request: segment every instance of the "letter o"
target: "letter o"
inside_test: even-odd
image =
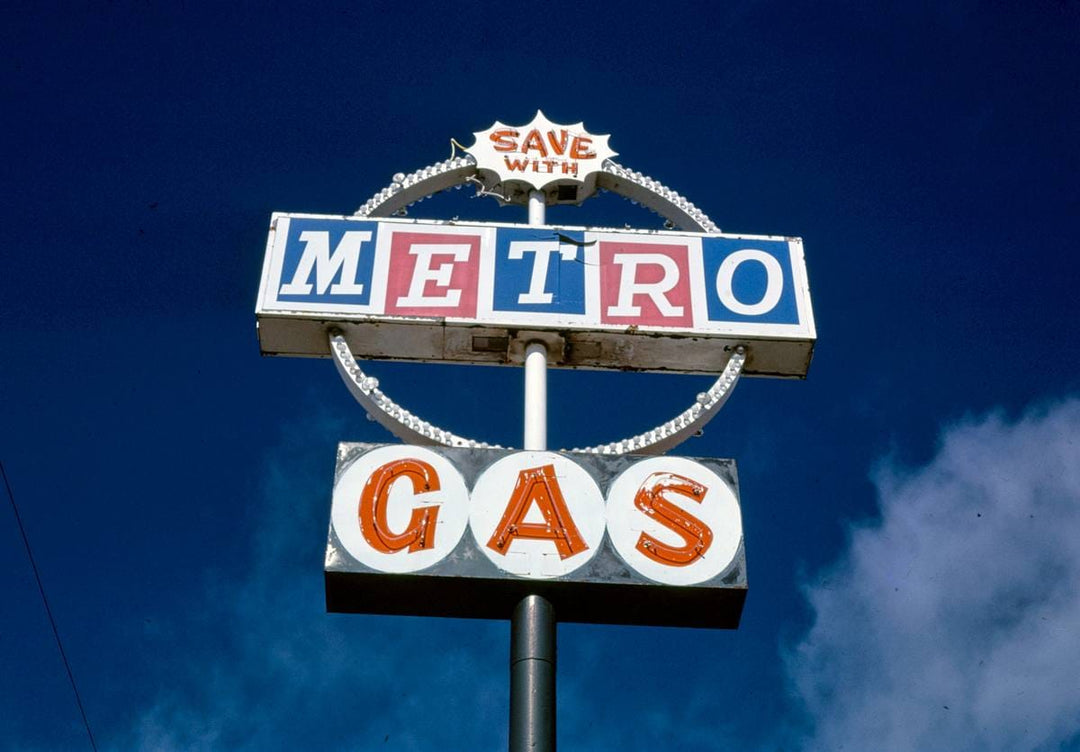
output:
[[[721,264],[716,276],[716,291],[723,305],[736,314],[752,316],[762,315],[772,310],[779,302],[783,289],[783,272],[779,262],[771,255],[763,251],[754,249],[743,249],[730,254]],[[734,274],[741,264],[749,261],[756,261],[764,267],[767,275],[766,289],[761,299],[755,303],[744,303],[736,298],[732,286]]]

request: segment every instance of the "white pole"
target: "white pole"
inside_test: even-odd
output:
[[[545,221],[546,204],[545,203],[545,194],[539,190],[533,190],[529,192],[528,203],[528,221],[529,225],[543,225]]]
[[[529,594],[518,603],[511,618],[509,752],[556,752],[556,615],[552,604],[540,595]],[[546,391],[547,357],[546,346],[540,341],[527,342],[525,354],[524,450],[543,450],[547,448]],[[534,190],[529,193],[529,225],[543,225],[545,220],[544,193]]]
[[[525,450],[545,450],[547,446],[547,390],[546,386],[547,354],[545,344],[538,342],[531,342],[526,345],[525,360],[524,435],[523,445]],[[528,199],[529,225],[542,225],[545,221],[545,197],[543,191],[531,190]]]
[[[543,450],[547,448],[546,427],[547,398],[546,387],[547,353],[545,344],[531,341],[526,347],[525,358],[524,439],[524,450]]]

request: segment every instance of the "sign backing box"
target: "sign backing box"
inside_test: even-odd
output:
[[[505,619],[524,596],[539,595],[551,601],[560,622],[723,628],[738,627],[747,590],[746,570],[735,461],[728,459],[623,456],[343,443],[339,447],[325,569],[327,611],[334,612]],[[669,479],[694,474],[683,467],[697,468],[698,476],[713,478],[712,486],[699,496],[728,504],[729,529],[710,532],[716,569],[695,576],[690,567],[671,567],[674,579],[652,573],[626,546],[627,536],[648,538],[620,520],[648,527],[647,514],[635,518],[635,492],[644,476]],[[535,463],[538,456],[562,485],[566,503],[560,523],[580,531],[581,563],[551,555],[547,562],[523,576],[494,551],[497,536],[490,531],[501,513],[503,523],[511,522],[510,487],[499,478],[513,477],[518,468]],[[421,515],[437,505],[424,500],[420,481],[414,481],[414,496],[394,494],[407,485],[403,462],[437,471],[440,479],[431,486],[442,495],[439,511],[440,538],[415,570],[403,550],[388,558],[365,555],[356,513],[364,498],[378,491],[379,478],[396,478],[382,489],[387,500],[380,514],[391,516],[388,526],[403,531],[411,513],[414,530],[434,530]],[[589,486],[597,490],[592,511],[575,506]],[[523,506],[517,524],[539,529],[534,508],[527,516]],[[469,505],[468,530],[451,503]],[[689,584],[667,584],[680,578]]]
[[[329,357],[328,332],[340,330],[354,355],[361,358],[483,364],[520,364],[526,341],[545,341],[552,367],[714,374],[723,369],[733,347],[747,345],[746,375],[805,378],[816,338],[801,239],[788,237],[365,218],[276,213],[272,219],[256,312],[261,352],[267,355]]]

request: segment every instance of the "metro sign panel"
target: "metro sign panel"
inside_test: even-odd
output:
[[[737,627],[746,591],[745,558],[735,465],[732,460],[588,455],[537,451],[484,450],[342,443],[339,448],[325,570],[328,611],[503,618],[524,595],[541,594],[554,604],[560,621],[723,627]]]
[[[562,351],[553,354],[554,366],[713,373],[725,363],[724,346],[750,344],[746,373],[804,377],[809,364],[815,331],[800,239],[780,237],[459,223],[274,214],[257,308],[262,350],[265,354],[327,356],[326,331],[341,328],[355,355],[362,357],[458,362],[514,362],[510,344],[521,331],[552,333],[561,339]]]

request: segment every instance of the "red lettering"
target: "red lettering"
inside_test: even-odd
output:
[[[636,549],[649,558],[661,564],[679,567],[691,564],[708,550],[713,540],[713,532],[706,523],[686,512],[665,498],[664,493],[671,492],[701,504],[707,492],[706,487],[686,477],[666,472],[656,472],[646,478],[636,494],[634,502],[636,507],[682,538],[685,544],[681,546],[671,546],[643,532],[636,543]]]
[[[501,129],[491,133],[489,137],[494,144],[493,149],[500,152],[514,151],[517,147],[516,139],[519,135],[519,131],[512,129]]]
[[[547,157],[547,151],[540,133],[537,129],[533,129],[527,135],[522,143],[521,152],[526,155],[530,150],[535,150],[539,151],[541,157]]]
[[[506,555],[514,539],[549,540],[553,542],[561,559],[565,559],[588,548],[573,520],[564,500],[553,466],[549,464],[541,467],[524,469],[519,472],[516,484],[500,521],[486,546],[501,555]],[[537,505],[543,516],[545,523],[532,523],[523,521],[533,503]]]
[[[410,553],[432,548],[434,544],[435,525],[439,509],[436,505],[413,509],[407,528],[403,532],[396,534],[391,531],[387,519],[387,502],[391,486],[401,478],[411,481],[413,493],[417,494],[441,489],[437,471],[429,464],[417,459],[403,459],[387,463],[376,470],[368,479],[360,495],[358,513],[361,531],[368,544],[381,553],[393,553],[407,548]]]

